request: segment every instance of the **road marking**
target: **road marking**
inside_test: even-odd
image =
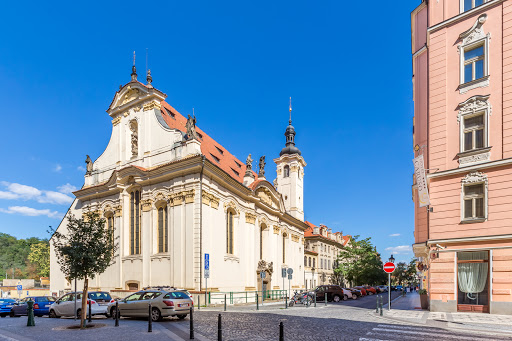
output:
[[[162,332],[166,334],[170,337],[171,340],[176,341],[183,341],[184,339],[176,334],[172,332],[166,328],[162,326]]]
[[[390,340],[374,339],[373,338],[369,339],[371,338],[361,338],[363,337],[359,338],[359,341],[392,341]]]
[[[467,336],[454,335],[439,333],[416,331],[395,329],[379,328],[374,328],[371,330],[378,331],[397,333],[422,335],[427,336],[432,336],[437,338],[442,336],[447,338],[461,340],[482,340],[482,338],[466,337]]]
[[[428,328],[419,327],[407,326],[395,325],[383,324],[379,324],[378,327],[390,328],[403,329],[418,330],[430,332],[434,332],[435,330],[431,329],[436,327]]]
[[[5,335],[0,334],[0,338],[1,340],[10,341],[18,341],[20,340],[9,337]]]

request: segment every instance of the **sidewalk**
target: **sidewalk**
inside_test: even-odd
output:
[[[383,314],[383,318],[404,322],[443,328],[451,328],[468,330],[491,331],[512,334],[512,325],[510,322],[512,317],[508,315],[503,315],[476,313],[465,313],[431,312],[427,310],[421,310],[419,293],[408,293],[405,297],[399,297],[392,301],[391,307],[391,311],[384,309]]]

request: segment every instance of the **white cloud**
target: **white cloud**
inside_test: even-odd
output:
[[[56,188],[62,193],[72,193],[72,192],[77,190],[77,187],[74,186],[68,183],[65,184]]]
[[[82,166],[78,166],[77,169],[78,171],[85,172],[86,170],[86,168]]]
[[[27,216],[46,216],[50,218],[54,218],[59,219],[62,217],[62,214],[56,211],[52,211],[48,209],[35,209],[30,207],[24,206],[11,206],[7,209],[0,208],[0,212],[6,213],[9,214],[17,214]]]
[[[62,166],[59,164],[57,164],[54,169],[55,172],[60,172],[62,170]]]
[[[47,203],[63,205],[64,204],[70,204],[74,199],[63,192],[68,191],[76,188],[70,184],[66,184],[58,188],[61,192],[41,190],[34,187],[20,184],[2,181],[1,184],[6,187],[7,187],[8,191],[0,191],[0,199],[17,200],[35,200],[40,203]]]
[[[400,236],[400,233],[393,233],[395,234],[391,234],[388,236],[392,237],[396,237]]]
[[[388,251],[393,254],[399,254],[408,253],[412,252],[412,247],[409,245],[400,245],[402,246],[389,247],[384,250]]]

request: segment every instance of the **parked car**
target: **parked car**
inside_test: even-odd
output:
[[[345,288],[343,289],[349,290],[352,294],[352,299],[357,299],[357,298],[362,296],[362,294],[360,290],[353,288]]]
[[[316,293],[317,301],[324,301],[327,296],[327,301],[331,301],[338,302],[341,300],[346,300],[350,298],[353,298],[354,294],[349,290],[342,288],[337,285],[322,285],[317,287],[314,291]]]
[[[150,302],[152,306],[151,319],[154,321],[158,321],[165,317],[176,316],[180,319],[184,319],[193,307],[193,302],[186,292],[170,288],[166,289],[160,288],[158,289],[151,289],[139,291],[123,299],[118,301],[119,316],[142,317],[148,317],[148,306]],[[109,304],[108,309],[109,314],[112,318],[116,318],[116,307],[115,302]]]
[[[55,298],[48,296],[31,296],[23,299],[13,305],[9,314],[10,317],[15,317],[24,316],[28,315],[28,306],[27,302],[31,299],[34,303],[33,307],[34,311],[34,316],[43,316],[49,314],[49,309],[52,303],[55,302]]]
[[[9,298],[0,298],[0,317],[6,317],[10,312],[12,308],[16,302],[16,300]]]
[[[81,317],[82,303],[82,292],[73,292],[64,295],[52,304],[49,309],[49,318],[59,318],[63,316],[75,316],[75,293],[76,295],[76,315],[79,319]],[[103,315],[108,316],[108,306],[113,300],[108,292],[88,292],[87,309],[86,316],[89,316],[89,302],[91,306],[91,315]]]
[[[388,292],[388,286],[384,285],[379,285],[378,287],[381,291],[382,292]]]
[[[365,288],[369,296],[370,295],[377,294],[377,290],[374,288],[370,286],[366,286],[363,288]]]
[[[354,288],[361,291],[362,295],[364,296],[368,295],[367,291],[366,290],[363,286],[355,286]]]
[[[395,290],[398,291],[399,291],[403,290],[403,286],[401,285],[397,285],[396,287],[395,285]]]

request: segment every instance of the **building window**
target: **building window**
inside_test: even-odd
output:
[[[464,49],[464,83],[470,82],[478,79],[484,77],[484,61],[485,57],[484,48],[484,43],[479,46],[473,47],[470,49]]]
[[[464,219],[485,219],[484,210],[484,195],[485,197],[484,188],[484,184],[476,184],[474,185],[468,185],[464,186]]]
[[[304,266],[307,266],[307,256],[304,256]]]
[[[463,12],[468,11],[474,8],[483,4],[484,2],[484,0],[463,0]]]
[[[285,233],[283,233],[282,238],[282,250],[283,248],[282,256],[282,260],[283,264],[286,264],[286,242],[287,234]]]
[[[266,225],[264,224],[263,223],[260,227],[260,237],[259,235],[260,243],[260,259],[263,259],[263,252],[264,244],[263,240],[264,236],[264,230],[266,229]]]
[[[158,253],[168,252],[168,223],[167,210],[167,206],[163,206],[158,209]]]
[[[136,190],[136,191],[131,192],[130,199],[130,255],[140,254],[141,252],[140,248],[141,242],[140,210],[140,191]]]
[[[233,239],[234,219],[234,215],[232,211],[228,209],[227,215],[227,219],[226,238],[226,253],[231,254],[235,253],[234,252],[233,247]]]
[[[311,257],[308,257],[308,266],[311,267]]]
[[[486,147],[485,128],[485,122],[484,113],[475,116],[467,117],[463,117],[463,151],[468,151],[472,150]]]
[[[320,265],[320,269],[323,269],[323,260],[321,257],[320,261],[321,259]]]
[[[289,177],[290,175],[290,167],[287,165],[285,165],[284,168],[284,177]]]
[[[481,311],[488,312],[489,298],[489,251],[477,251],[475,252],[457,252],[457,272],[458,294],[457,300],[458,306],[458,310],[467,311]]]
[[[316,260],[314,257],[313,260],[313,269],[316,265],[315,262],[316,264]]]

